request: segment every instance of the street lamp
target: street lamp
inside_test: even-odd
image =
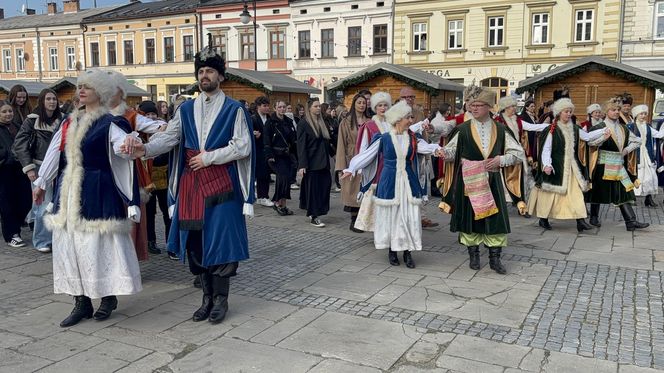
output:
[[[257,33],[256,10],[256,0],[253,0],[253,10],[254,16],[253,14],[254,44],[254,70],[257,71]],[[252,18],[250,12],[249,14],[247,2],[246,0],[244,2],[244,7],[242,12],[240,15],[240,20],[242,24],[248,24]]]

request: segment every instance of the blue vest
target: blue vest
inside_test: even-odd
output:
[[[232,199],[205,209],[204,225],[202,230],[203,244],[203,251],[202,265],[209,266],[230,263],[248,259],[249,255],[246,225],[243,213],[243,205],[245,201],[241,189],[236,162],[230,162],[228,169],[232,182],[232,187],[235,192]],[[204,149],[208,151],[226,147],[233,136],[237,110],[242,108],[248,128],[248,134],[253,137],[253,127],[249,115],[240,103],[226,96],[222,107],[211,129],[205,144]],[[179,150],[179,168],[176,172],[178,179],[182,174],[184,167],[184,155],[186,149],[201,150],[195,122],[194,105],[201,101],[191,100],[182,104],[180,108],[181,130],[181,138]],[[184,261],[186,257],[186,247],[189,231],[180,229],[178,216],[179,192],[176,197],[174,213],[168,241],[169,251],[180,253],[180,257]],[[249,203],[253,202],[254,188],[254,178],[252,173],[249,194]],[[252,144],[252,171],[255,164],[255,149]],[[253,139],[247,139],[253,144]]]
[[[395,189],[397,166],[397,156],[395,148],[395,144],[393,144],[390,132],[383,134],[378,134],[374,137],[374,141],[379,138],[381,142],[380,147],[379,154],[382,154],[383,160],[383,169],[376,190],[376,198],[387,200],[393,200],[395,197]],[[419,182],[418,173],[418,167],[417,140],[414,134],[409,130],[408,132],[409,140],[409,144],[405,160],[405,167],[411,191],[412,197],[421,198],[424,193],[423,189]],[[414,141],[415,147],[413,145]]]
[[[638,126],[633,122],[627,125],[628,129],[636,135],[636,136],[641,138],[646,143],[646,147],[650,160],[654,162],[658,162],[659,156],[659,150],[656,144],[655,138],[653,140],[651,128],[649,125],[646,125],[647,133],[644,139],[641,135]],[[636,150],[637,164],[640,163],[640,153],[641,149],[639,146]]]

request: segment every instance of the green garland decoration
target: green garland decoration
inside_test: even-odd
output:
[[[386,75],[392,77],[409,85],[414,88],[425,91],[434,96],[440,95],[438,90],[429,86],[424,83],[408,78],[396,73],[382,69],[378,69],[349,79],[344,79],[342,83],[336,88],[328,91],[343,91],[347,88],[377,77]]]
[[[266,88],[262,83],[254,83],[247,79],[231,74],[226,73],[225,78],[226,81],[230,81],[239,83],[239,84],[251,87],[267,94],[272,92]],[[194,82],[187,88],[186,93],[190,95],[200,92],[197,82]]]
[[[542,86],[588,71],[600,71],[605,72],[617,77],[634,82],[636,82],[645,87],[659,89],[664,89],[664,84],[621,70],[616,69],[612,67],[595,63],[590,63],[550,76],[530,85],[523,87],[516,88],[516,94],[521,94],[527,91],[534,92]]]

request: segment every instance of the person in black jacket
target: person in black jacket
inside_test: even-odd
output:
[[[21,171],[21,166],[12,152],[12,147],[18,128],[13,121],[14,117],[13,108],[9,101],[0,101],[0,219],[3,237],[10,247],[25,247],[25,242],[21,239],[20,232],[21,226],[31,206],[31,192],[29,179]]]
[[[275,105],[275,111],[266,122],[263,137],[265,157],[269,166],[276,173],[276,178],[274,195],[272,199],[275,205],[274,208],[280,216],[292,215],[293,211],[286,206],[286,200],[291,199],[290,192],[290,184],[291,170],[294,166],[293,163],[297,151],[295,127],[293,121],[289,117],[285,116],[286,104],[284,101],[277,101]]]
[[[13,152],[20,163],[23,171],[31,182],[37,180],[39,167],[44,159],[54,133],[59,128],[62,118],[56,93],[50,89],[43,89],[39,95],[37,108],[26,118],[17,134],[13,147]],[[46,253],[51,251],[52,241],[52,233],[44,226],[43,217],[46,211],[47,204],[32,204],[32,212],[34,216],[33,245],[38,251]],[[50,201],[53,191],[52,187],[46,190],[46,200]]]
[[[330,158],[331,154],[330,141],[330,135],[322,117],[320,103],[318,98],[313,98],[308,101],[307,108],[297,127],[298,175],[302,180],[300,195],[300,209],[305,209],[311,220],[311,224],[317,227],[325,227],[324,223],[319,220],[319,216],[326,215],[329,210],[331,181],[330,170]]]
[[[274,203],[269,198],[270,170],[267,164],[264,149],[264,127],[268,119],[270,111],[270,102],[268,98],[264,96],[260,96],[255,99],[256,113],[251,116],[253,124],[253,131],[256,150],[256,162],[255,169],[257,204],[268,207],[274,207]]]

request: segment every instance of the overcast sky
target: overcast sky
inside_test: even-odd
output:
[[[35,9],[37,14],[46,13],[46,3],[51,1],[49,0],[0,0],[0,8],[3,8],[5,13],[5,17],[10,17],[19,15],[22,5],[27,3],[27,7],[30,8]],[[119,5],[128,3],[130,0],[96,0],[97,7],[102,7],[112,5]],[[81,0],[81,8],[85,9],[93,7],[93,0]],[[58,11],[62,11],[62,0],[54,0],[58,5]],[[142,0],[142,2],[149,2],[149,0]]]

